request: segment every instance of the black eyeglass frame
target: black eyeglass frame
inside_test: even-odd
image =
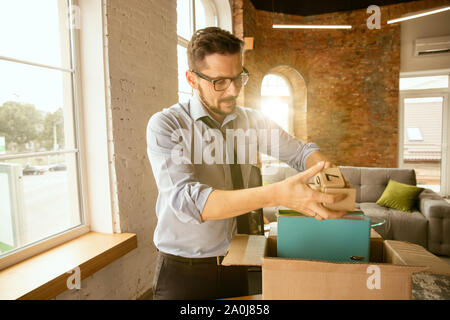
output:
[[[243,70],[240,74],[233,78],[225,78],[213,79],[201,73],[194,70],[191,70],[191,73],[192,72],[201,78],[208,81],[212,83],[215,91],[224,91],[228,89],[232,82],[233,82],[243,76],[243,74],[247,75],[247,77],[248,77],[246,82],[242,84],[242,87],[245,86],[250,76],[250,74],[246,68],[244,67],[243,66]],[[222,80],[231,80],[228,86],[225,88],[221,90],[217,90],[216,87],[216,83]]]

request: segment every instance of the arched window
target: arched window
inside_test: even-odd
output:
[[[188,68],[188,64],[186,52],[189,41],[195,31],[210,26],[218,26],[231,32],[231,10],[228,1],[218,0],[177,0],[177,27],[178,43],[177,47],[178,63],[178,95],[180,101],[186,101],[192,94],[192,90],[185,78],[185,73]]]
[[[261,89],[261,112],[269,118],[273,120],[282,128],[287,132],[291,134],[293,133],[293,128],[291,111],[292,99],[291,90],[290,86],[283,76],[275,74],[267,74],[263,79]]]

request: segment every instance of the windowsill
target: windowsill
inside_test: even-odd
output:
[[[67,290],[67,279],[74,276],[73,268],[79,267],[81,281],[137,247],[137,236],[131,233],[109,234],[94,232],[89,232],[77,238],[0,271],[0,300],[10,300],[23,299],[34,300],[51,299]]]

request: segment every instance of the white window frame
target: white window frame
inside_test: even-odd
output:
[[[449,148],[450,138],[450,107],[449,103],[450,89],[450,69],[439,69],[441,70],[436,70],[413,72],[406,72],[400,73],[400,78],[413,77],[419,77],[443,75],[447,75],[449,78],[449,87],[447,88],[426,89],[420,90],[399,90],[399,133],[398,142],[399,140],[398,168],[403,164],[403,146],[405,130],[404,125],[404,98],[420,98],[442,96],[443,100],[442,139],[441,168],[441,180],[440,195],[448,197],[450,192],[450,152]]]
[[[79,199],[82,209],[81,224],[75,227],[13,251],[0,259],[0,270],[8,267],[35,255],[78,237],[90,231],[109,233],[120,233],[117,192],[113,155],[111,105],[109,94],[109,79],[107,59],[106,31],[106,1],[72,0],[72,5],[80,7],[81,28],[73,30],[72,37],[72,58],[74,70],[73,85],[73,98],[78,130],[77,144],[79,157],[78,161],[79,169],[78,180],[80,193]]]
[[[232,18],[231,9],[229,1],[217,0],[200,0],[208,3],[208,7],[215,17],[209,17],[214,20],[216,26],[217,26],[232,33]],[[189,1],[190,5],[190,10],[189,14],[191,20],[192,34],[194,34],[196,30],[195,11],[195,0],[183,0],[185,1]],[[187,39],[181,36],[177,32],[178,40],[177,44],[187,49],[188,45],[190,39]],[[188,94],[192,94],[192,89],[191,92],[178,91],[178,93]]]

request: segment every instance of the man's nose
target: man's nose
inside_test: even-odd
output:
[[[235,81],[231,81],[231,83],[229,87],[228,88],[226,93],[233,96],[238,96],[242,87],[243,86],[238,86]]]

